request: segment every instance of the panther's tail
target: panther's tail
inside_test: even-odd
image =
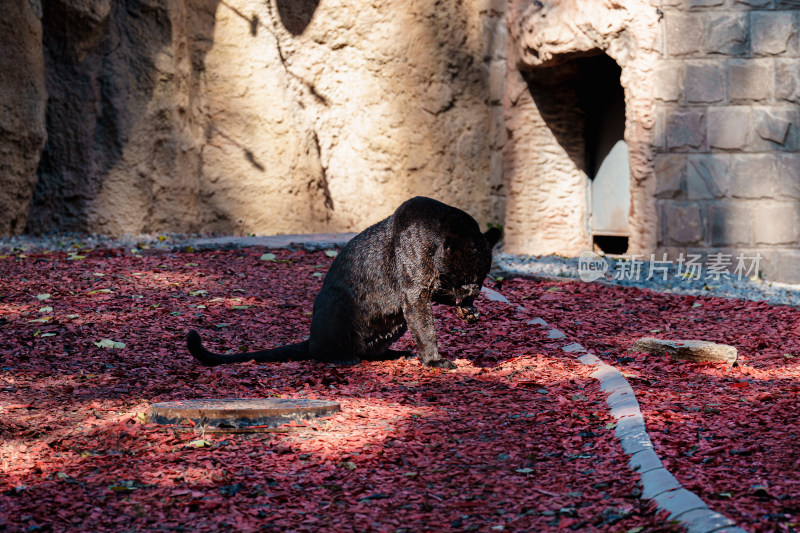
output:
[[[215,366],[225,364],[244,362],[252,360],[260,362],[274,362],[301,361],[313,359],[309,351],[309,344],[307,340],[302,342],[261,351],[235,354],[221,354],[210,352],[202,346],[201,338],[197,331],[191,329],[187,335],[187,346],[190,353],[202,364],[206,366]]]

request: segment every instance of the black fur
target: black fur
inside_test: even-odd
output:
[[[429,198],[415,197],[402,204],[393,215],[358,234],[344,247],[335,259],[314,302],[310,337],[306,341],[265,351],[227,355],[213,353],[203,348],[199,334],[193,330],[188,333],[187,342],[190,353],[203,364],[209,366],[253,360],[264,362],[314,360],[349,365],[365,360],[384,360],[397,358],[406,354],[388,349],[406,330],[410,329],[422,363],[432,367],[456,368],[451,361],[441,358],[438,352],[431,302],[454,306],[462,319],[474,323],[478,318],[478,312],[472,305],[490,268],[492,248],[500,238],[500,229],[493,228],[482,234],[474,219],[465,212]]]

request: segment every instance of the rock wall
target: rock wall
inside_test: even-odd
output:
[[[26,231],[78,230],[114,234],[162,231],[213,231],[225,233],[279,233],[360,230],[390,213],[401,201],[418,194],[432,196],[467,210],[481,222],[501,222],[504,206],[501,154],[504,133],[501,105],[505,60],[503,2],[447,0],[439,3],[348,0],[336,3],[316,0],[52,0],[45,3],[42,17],[48,137],[36,175],[38,179]]]
[[[0,18],[0,176],[2,183],[0,190],[0,235],[19,234],[25,229],[28,213],[28,209],[36,181],[36,172],[41,150],[46,138],[45,119],[45,105],[44,64],[41,46],[42,36],[41,16],[43,8],[38,0],[1,0],[2,14]]]
[[[4,0],[0,37],[0,167],[5,185],[0,191],[0,234],[73,230],[115,234],[166,231],[238,233],[297,233],[315,231],[357,231],[383,217],[411,195],[426,194],[466,209],[481,222],[505,222],[507,252],[576,254],[590,247],[583,114],[576,106],[576,58],[602,52],[621,66],[631,178],[629,253],[762,253],[761,272],[771,279],[800,281],[800,69],[800,10],[794,0],[459,0],[396,2],[385,0],[130,0]]]
[[[185,30],[186,15],[179,3],[52,0],[45,3],[43,20],[46,81],[48,92],[47,119],[48,139],[38,171],[38,183],[29,214],[28,231],[78,230],[112,234],[133,233],[163,229],[182,230],[196,229],[198,169],[202,132],[190,89],[192,76]]]

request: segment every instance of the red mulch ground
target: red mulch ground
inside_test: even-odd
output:
[[[619,355],[637,390],[660,454],[688,488],[697,490],[714,507],[758,531],[786,530],[786,522],[797,521],[797,364],[780,351],[794,342],[776,337],[793,330],[796,311],[738,302],[719,312],[710,303],[694,308],[682,298],[578,284],[559,285],[521,281],[507,283],[503,291],[532,310],[527,315],[505,305],[479,300],[483,317],[479,325],[466,326],[446,308],[436,308],[441,351],[460,365],[453,373],[426,369],[413,359],[340,368],[314,363],[248,364],[206,369],[194,363],[182,342],[188,327],[200,328],[209,347],[249,349],[297,341],[307,334],[312,300],[331,259],[320,253],[275,251],[278,261],[260,261],[263,250],[135,256],[118,251],[97,251],[71,261],[62,253],[0,259],[0,531],[212,530],[347,531],[500,530],[667,531],[650,506],[638,500],[637,476],[629,471],[611,430],[602,395],[586,370],[523,324],[528,315],[540,315],[611,359]],[[177,398],[271,397],[314,397],[341,401],[341,414],[274,433],[232,436],[167,431],[140,421],[149,403]],[[670,336],[684,330],[737,344],[745,355],[745,366],[734,370],[647,360],[623,354],[625,343],[655,321]],[[103,338],[126,344],[122,349],[95,346]],[[722,386],[709,402],[708,386]],[[750,336],[739,317],[750,316]],[[407,336],[398,347],[413,348]]]
[[[591,284],[514,280],[503,285],[503,293],[513,301],[521,302],[534,314],[555,325],[609,363],[620,369],[634,388],[658,455],[685,488],[698,493],[711,508],[737,521],[741,527],[754,531],[800,531],[800,334],[800,312],[796,308],[720,298],[665,295],[646,290]],[[739,349],[739,365],[730,369],[723,364],[681,362],[628,351],[634,341],[642,336],[707,340],[734,345]]]

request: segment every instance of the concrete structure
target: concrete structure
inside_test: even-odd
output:
[[[258,234],[358,231],[389,214],[406,197],[422,193],[464,208],[480,221],[505,224],[507,252],[576,254],[593,246],[632,253],[761,253],[764,276],[800,282],[800,15],[797,0],[481,0],[430,2],[283,0],[52,0],[6,0],[1,32],[0,165],[4,186],[0,192],[0,233],[76,230],[115,234],[166,231]]]

